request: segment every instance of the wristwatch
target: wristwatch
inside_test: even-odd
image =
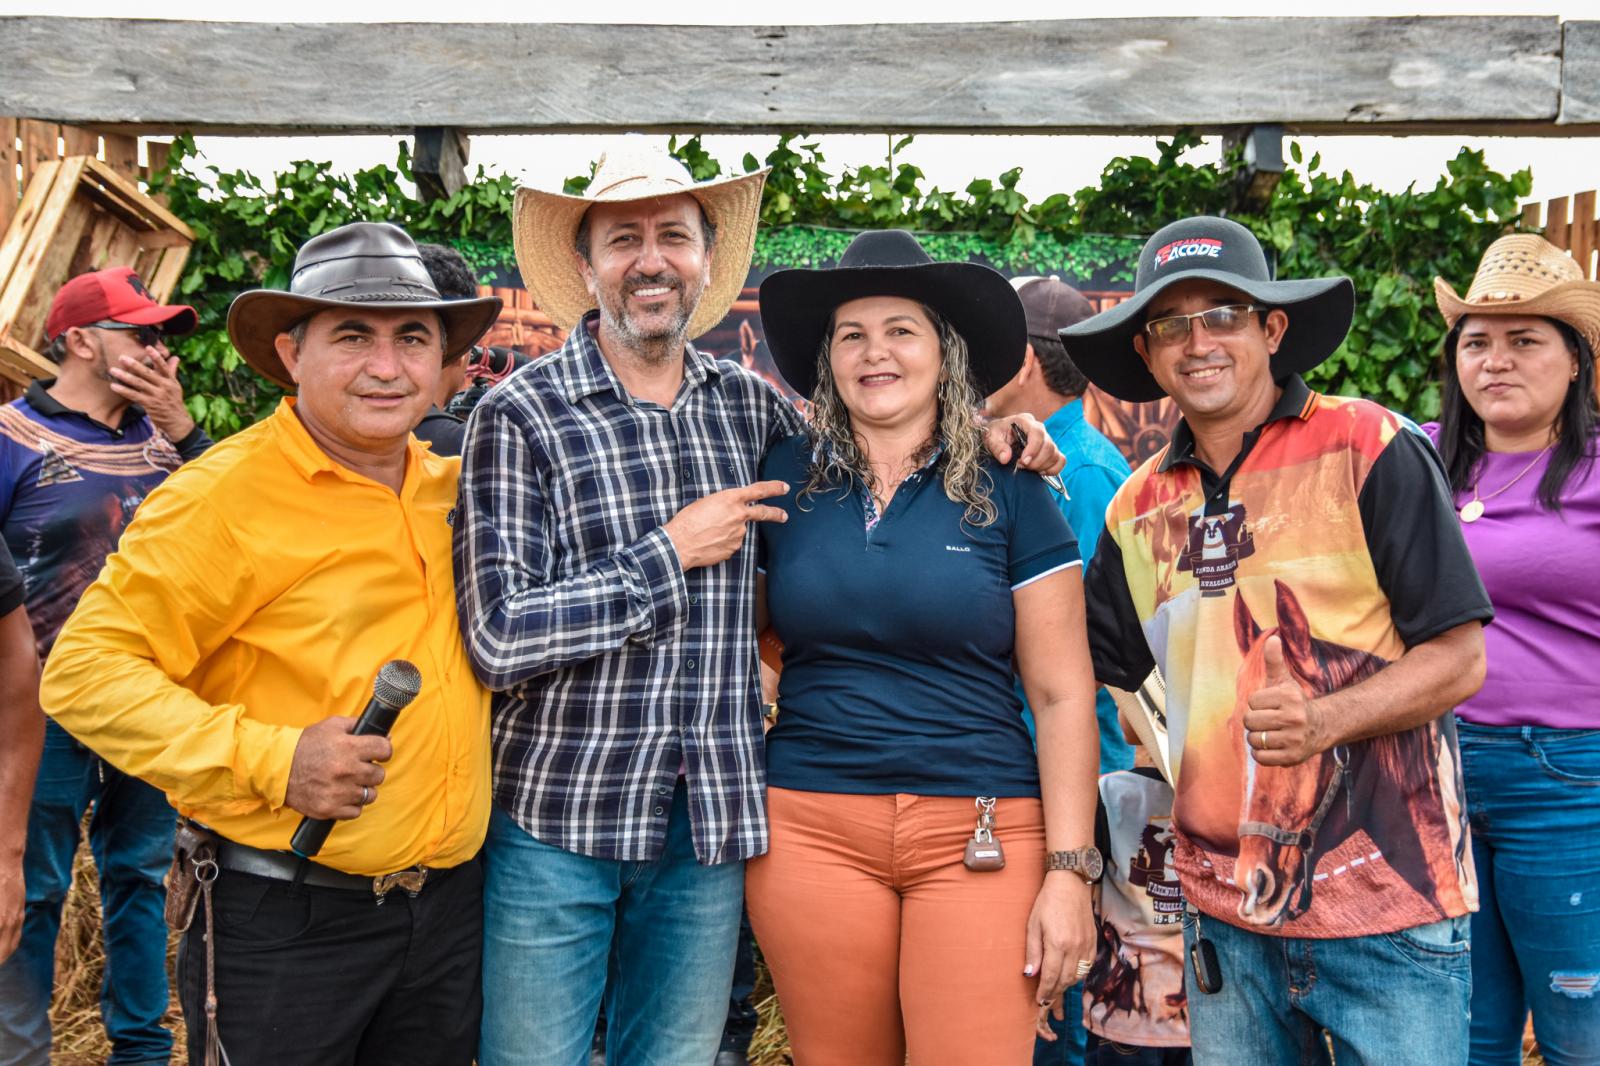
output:
[[[1103,858],[1096,847],[1089,845],[1073,850],[1048,852],[1046,858],[1046,873],[1057,871],[1068,871],[1080,877],[1087,883],[1092,884],[1099,880],[1103,872]]]

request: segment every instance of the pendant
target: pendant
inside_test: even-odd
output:
[[[1484,515],[1485,507],[1481,500],[1474,499],[1462,506],[1459,513],[1461,520],[1465,523],[1473,523]]]

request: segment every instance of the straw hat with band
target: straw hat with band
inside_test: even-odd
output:
[[[1166,395],[1133,346],[1133,338],[1142,330],[1150,301],[1177,281],[1205,278],[1234,288],[1262,307],[1285,309],[1290,326],[1271,362],[1274,379],[1312,370],[1336,350],[1349,330],[1354,310],[1354,286],[1348,277],[1274,281],[1259,241],[1247,228],[1223,218],[1200,216],[1169,224],[1149,239],[1140,253],[1133,298],[1059,332],[1069,356],[1090,381],[1109,394],[1130,402],[1152,401]]]
[[[261,289],[242,293],[231,304],[226,322],[231,342],[248,364],[263,376],[288,389],[297,387],[276,351],[275,338],[318,311],[339,307],[430,310],[441,316],[445,334],[444,364],[462,357],[495,322],[503,302],[497,297],[445,301],[438,293],[410,236],[392,223],[351,223],[310,239],[297,253],[288,291]]]
[[[1464,315],[1475,314],[1540,316],[1559,320],[1573,327],[1587,341],[1592,351],[1600,356],[1600,282],[1587,280],[1580,265],[1569,255],[1537,235],[1513,234],[1494,241],[1485,253],[1464,299],[1442,278],[1434,278],[1435,297],[1448,328],[1453,328]]]
[[[927,304],[945,317],[968,344],[970,370],[980,395],[989,395],[1009,381],[1022,366],[1027,341],[1023,306],[1009,281],[995,270],[972,262],[934,262],[911,234],[901,230],[868,231],[855,237],[833,269],[789,269],[772,274],[760,285],[760,309],[767,342],[783,379],[801,396],[813,395],[819,350],[834,311],[842,304],[862,297],[897,296]]]
[[[513,215],[514,250],[524,283],[537,305],[563,330],[571,330],[596,304],[577,266],[576,232],[585,213],[597,203],[636,202],[688,193],[698,201],[716,231],[708,284],[688,324],[687,339],[697,338],[721,322],[744,286],[754,243],[762,190],[768,170],[696,183],[681,163],[642,137],[630,136],[600,158],[595,175],[582,197],[522,188],[517,190]]]

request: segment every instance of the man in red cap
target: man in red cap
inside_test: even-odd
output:
[[[191,331],[198,321],[192,307],[159,305],[132,269],[121,267],[78,276],[57,291],[46,322],[47,356],[60,367],[56,379],[33,382],[23,398],[0,408],[0,533],[25,579],[25,604],[41,660],[146,494],[184,462],[212,444],[186,411],[166,337]],[[166,1063],[173,1038],[161,1022],[168,1006],[162,878],[171,856],[174,815],[161,792],[109,766],[51,722],[30,808],[23,866],[25,914],[19,948],[0,968],[0,1065],[47,1063],[54,949],[83,815],[91,806],[90,839],[99,872],[108,962],[101,1012],[112,1044],[111,1063]]]

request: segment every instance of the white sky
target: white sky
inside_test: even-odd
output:
[[[1114,12],[1045,0],[1015,0],[995,8],[949,0],[806,0],[779,5],[725,0],[681,0],[677,4],[632,0],[586,5],[479,0],[457,5],[419,0],[377,0],[337,3],[326,0],[261,0],[222,11],[215,0],[144,0],[131,10],[124,0],[75,0],[66,11],[57,0],[0,0],[0,13],[253,21],[350,21],[597,22],[721,24],[1024,20],[1070,17],[1181,17],[1195,14],[1193,0],[1122,0]],[[1462,143],[1485,149],[1489,165],[1506,173],[1532,165],[1536,200],[1600,187],[1600,138],[1350,137],[1299,138],[1307,156],[1320,151],[1326,171],[1350,170],[1357,179],[1396,191],[1413,182],[1430,188]],[[974,177],[993,177],[1015,165],[1025,168],[1019,187],[1032,200],[1093,184],[1104,164],[1117,155],[1153,154],[1155,137],[1080,137],[924,135],[896,158],[920,166],[928,183],[958,192]],[[309,138],[201,138],[208,161],[226,169],[244,168],[264,177],[295,158],[330,159],[340,171],[394,161],[396,137],[335,137]],[[585,168],[607,139],[597,135],[474,136],[470,164],[515,174],[525,183],[550,188]],[[1338,15],[1549,15],[1569,19],[1600,19],[1600,0],[1342,0]],[[888,139],[877,134],[820,136],[829,169],[883,160]],[[747,150],[763,157],[775,142],[775,136],[713,135],[704,140],[713,155],[734,168]],[[1283,3],[1251,0],[1213,0],[1204,11],[1209,16],[1285,15]],[[1195,161],[1215,160],[1218,149],[1212,141]]]

